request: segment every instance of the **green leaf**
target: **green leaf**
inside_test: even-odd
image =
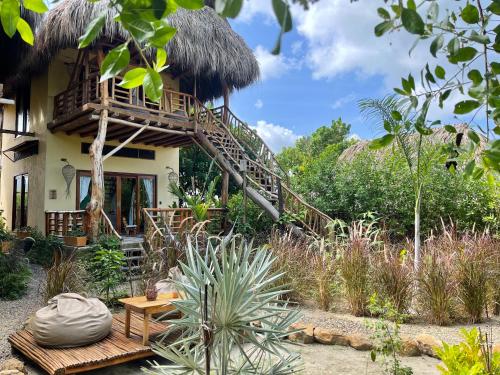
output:
[[[158,69],[164,66],[167,60],[167,55],[166,51],[162,48],[158,48],[160,49],[157,49],[156,61],[156,65],[157,69]]]
[[[372,362],[375,362],[376,360],[376,352],[372,350],[370,353],[370,355]]]
[[[444,128],[447,132],[452,133],[457,133],[457,131],[455,127],[451,125],[445,125]]]
[[[203,8],[204,4],[204,1],[202,0],[174,0],[179,6],[186,9],[195,10]]]
[[[488,36],[487,35],[479,34],[475,31],[473,30],[471,33],[469,38],[473,41],[483,44],[489,44],[490,42],[490,40]]]
[[[378,15],[383,19],[386,20],[390,20],[391,18],[390,14],[386,9],[379,7],[377,10]]]
[[[0,13],[0,19],[4,31],[11,39],[16,32],[18,22],[20,18],[20,3],[16,0],[3,0],[1,4]]]
[[[289,7],[283,0],[272,0],[272,2],[274,13],[283,32],[289,32],[293,26],[292,22],[292,18]]]
[[[490,12],[497,15],[500,15],[500,1],[497,1],[493,0],[492,2],[486,9]]]
[[[493,130],[493,131],[496,135],[500,135],[500,126],[496,126]]]
[[[466,23],[470,24],[474,24],[479,22],[480,18],[479,11],[476,6],[473,5],[469,3],[462,9],[461,16],[461,17]]]
[[[163,92],[163,82],[159,73],[149,67],[146,72],[143,83],[145,92],[148,98],[155,102],[159,102]]]
[[[23,7],[27,9],[37,13],[44,13],[49,10],[48,9],[47,5],[45,4],[43,0],[23,0]]]
[[[425,126],[420,123],[417,122],[415,125],[415,128],[418,132],[419,133],[425,136],[431,135],[433,134],[433,130]]]
[[[475,160],[471,160],[466,166],[464,169],[464,172],[465,176],[470,177],[472,174],[474,170],[475,166]]]
[[[464,47],[459,49],[455,55],[453,57],[454,61],[459,62],[464,62],[472,60],[476,55],[478,51],[474,48],[469,46],[468,47]]]
[[[437,53],[443,46],[444,42],[444,38],[443,34],[440,34],[433,40],[430,46],[430,50],[431,54],[435,57],[437,57]]]
[[[32,30],[30,26],[24,19],[20,18],[19,18],[17,26],[17,29],[22,39],[27,43],[31,45],[33,45],[34,41],[34,36]]]
[[[243,0],[216,0],[215,4],[215,8],[218,13],[225,17],[234,18],[236,18],[239,14],[242,8],[243,2]]]
[[[44,13],[49,10],[49,9],[45,3],[41,0],[23,0],[23,5],[25,8],[30,10],[36,13]]]
[[[449,42],[447,46],[448,53],[452,56],[454,56],[457,54],[460,47],[460,42],[458,38],[457,37],[453,37]]]
[[[433,1],[429,7],[427,15],[428,19],[435,22],[438,18],[439,14],[439,5],[437,1]]]
[[[146,69],[144,68],[135,68],[131,70],[130,70],[125,74],[123,79],[120,83],[119,86],[120,86],[127,89],[131,89],[139,86],[142,85],[144,78],[146,74]]]
[[[425,30],[425,25],[421,17],[416,10],[411,9],[407,8],[403,8],[401,17],[402,23],[405,29],[410,33],[415,34],[422,35]]]
[[[393,22],[391,21],[385,21],[375,26],[374,32],[377,37],[379,37],[383,35],[393,27]]]
[[[139,13],[133,12],[122,12],[120,15],[120,20],[122,24],[138,42],[142,42],[154,35],[155,31],[154,27],[152,22],[147,21],[141,17]]]
[[[489,65],[491,65],[491,70],[495,75],[499,75],[500,73],[500,63],[496,62],[493,62]]]
[[[455,104],[454,113],[457,114],[466,114],[476,109],[480,106],[479,102],[475,100],[465,100]]]
[[[163,22],[162,21],[160,26],[155,28],[155,30],[153,34],[148,40],[151,45],[157,48],[162,49],[167,45],[170,40],[174,37],[177,31],[176,29]]]
[[[394,120],[399,121],[403,120],[402,119],[402,116],[400,112],[395,110],[391,112],[391,116]]]
[[[369,148],[374,150],[382,148],[387,146],[392,142],[396,135],[392,134],[387,134],[383,136],[383,137],[372,140],[369,145]]]
[[[477,69],[472,69],[474,70],[469,71],[468,75],[467,75],[469,79],[473,82],[474,85],[480,85],[483,80],[483,78],[481,74]]]
[[[79,39],[79,44],[78,48],[86,48],[89,44],[93,42],[102,29],[105,23],[106,15],[102,14],[97,18],[93,19],[88,25],[85,32]]]
[[[126,43],[120,45],[109,52],[105,58],[100,69],[101,73],[101,77],[100,81],[102,82],[117,75],[124,69],[128,66],[130,59],[130,53],[128,47]]]
[[[445,75],[446,73],[444,68],[438,65],[435,69],[435,75],[440,79],[445,79]]]
[[[156,19],[161,20],[164,15],[167,8],[167,4],[165,0],[152,0],[152,7],[153,13]]]
[[[479,144],[480,142],[480,138],[478,134],[473,130],[469,130],[467,134],[470,140],[471,139],[474,143]]]
[[[411,10],[415,10],[417,9],[416,5],[415,0],[408,0],[407,3],[407,8]]]

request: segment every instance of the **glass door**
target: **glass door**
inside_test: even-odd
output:
[[[141,232],[144,232],[144,215],[141,208],[153,208],[155,204],[155,196],[156,192],[155,185],[155,177],[149,176],[139,176],[139,184],[140,190],[139,195],[140,199],[139,206],[139,217],[141,217],[141,221],[139,227]]]
[[[115,229],[120,227],[116,224],[118,224],[118,214],[117,209],[118,211],[117,202],[118,197],[117,190],[117,177],[113,176],[105,175],[104,178],[104,185],[105,189],[104,196],[104,203],[103,207],[104,211],[108,217],[115,227]]]
[[[120,178],[121,186],[121,222],[122,228],[123,230],[126,226],[137,225],[137,177],[131,177],[127,176]]]

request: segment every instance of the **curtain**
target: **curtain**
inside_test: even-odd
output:
[[[132,190],[130,206],[128,217],[128,225],[134,225],[135,221],[135,207],[136,209],[135,202],[135,188],[136,186],[134,182],[134,189]]]
[[[90,191],[91,177],[89,176],[80,176],[80,192],[79,203],[80,209],[85,209],[87,205],[90,200]]]
[[[147,207],[152,207],[153,205],[153,179],[151,179],[143,178],[142,180],[145,192],[146,192],[147,198]]]

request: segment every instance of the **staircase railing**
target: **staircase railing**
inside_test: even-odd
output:
[[[114,236],[118,238],[120,240],[122,239],[121,235],[117,232],[110,220],[109,218],[104,211],[105,210],[101,210],[101,212],[100,223],[99,223],[102,233],[108,236]]]
[[[216,116],[200,102],[195,99],[195,105],[197,114],[196,118],[201,128],[217,142],[218,148],[222,150],[225,156],[232,165],[236,171],[239,171],[240,160],[245,160],[247,164],[247,168],[246,175],[250,183],[266,198],[271,200],[277,200],[280,207],[279,210],[282,210],[291,216],[291,220],[299,222],[308,230],[317,235],[323,236],[327,235],[327,223],[332,220],[330,217],[306,202],[282,182],[282,178],[275,171],[260,163],[260,159],[256,161],[249,157],[247,153],[223,121],[224,114]]]

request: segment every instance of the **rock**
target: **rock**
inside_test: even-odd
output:
[[[400,355],[410,357],[420,356],[422,354],[417,341],[414,339],[410,337],[403,337],[402,339],[401,348],[399,352]]]
[[[314,343],[314,334],[315,328],[313,325],[309,324],[308,324],[305,329],[304,332],[303,343],[306,344],[310,344]]]
[[[500,343],[496,343],[494,344],[492,349],[493,353],[500,353]]]
[[[437,339],[433,336],[426,334],[420,334],[414,339],[417,341],[419,349],[422,353],[432,357],[438,358],[435,350],[438,348],[442,347],[442,343]]]
[[[0,374],[4,375],[2,371],[9,371],[14,370],[20,373],[22,373],[26,374],[27,372],[25,368],[24,363],[17,359],[13,358],[12,358],[3,362],[0,366]]]
[[[314,329],[314,338],[316,342],[327,345],[334,345],[349,346],[349,341],[347,337],[341,333],[337,331],[331,329],[319,328]]]
[[[288,335],[288,339],[291,341],[298,342],[303,342],[305,334],[306,325],[302,323],[298,322],[294,323],[288,328],[288,332],[292,332]]]
[[[0,371],[0,375],[24,375],[24,372],[19,371],[14,369],[10,370],[2,370]]]
[[[368,351],[372,349],[373,345],[369,339],[365,336],[358,334],[354,334],[347,336],[347,338],[351,347],[357,350],[364,351]]]

